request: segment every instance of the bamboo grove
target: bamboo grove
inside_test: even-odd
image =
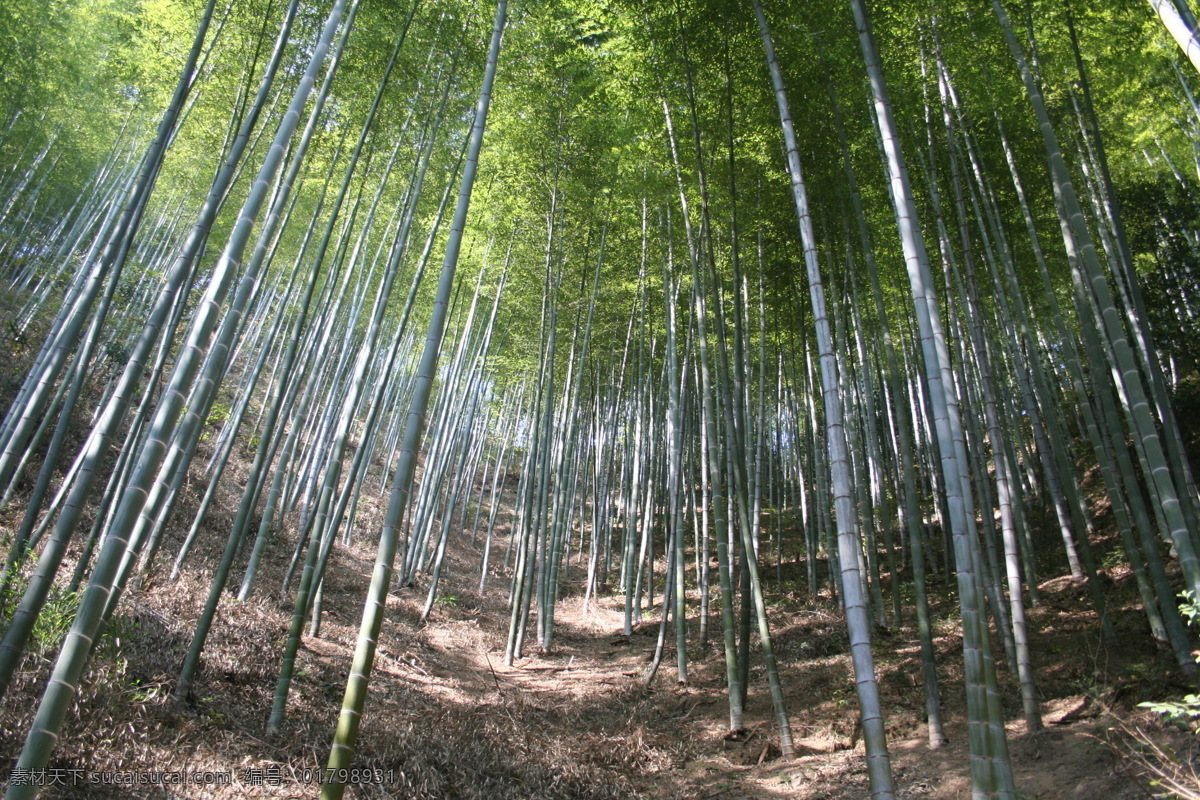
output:
[[[0,490],[16,521],[5,533],[0,692],[7,691],[46,599],[64,590],[80,597],[16,767],[47,765],[93,650],[130,592],[190,569],[193,543],[214,540],[222,551],[174,688],[182,701],[203,681],[204,647],[226,605],[274,592],[294,607],[264,735],[288,725],[288,692],[301,639],[320,636],[324,574],[351,540],[379,547],[328,765],[350,767],[361,720],[371,725],[369,683],[389,592],[422,592],[430,614],[453,546],[479,547],[478,591],[505,595],[511,612],[505,660],[555,648],[555,605],[567,590],[624,597],[624,636],[652,621],[660,633],[647,685],[674,651],[673,679],[687,683],[690,656],[723,651],[731,736],[743,732],[748,683],[762,664],[782,757],[794,754],[766,599],[786,562],[802,564],[802,590],[840,603],[848,629],[873,798],[894,797],[871,642],[877,630],[914,624],[920,635],[930,748],[945,740],[927,582],[953,581],[959,606],[973,797],[1015,798],[1000,688],[1018,686],[1027,730],[1041,727],[1026,614],[1043,579],[1065,574],[1086,587],[1099,636],[1111,637],[1084,478],[1097,472],[1151,631],[1189,676],[1196,670],[1176,594],[1200,589],[1198,497],[1176,403],[1195,394],[1200,126],[1195,22],[1185,0],[1140,4],[1048,2],[555,2],[477,5],[449,0],[66,0],[48,6],[16,0],[0,13],[0,262],[9,364],[0,441]],[[264,585],[258,567],[272,550],[290,563],[281,585]],[[210,520],[221,486],[238,498],[228,526]],[[178,502],[188,482],[203,486],[198,509]],[[31,797],[36,788],[12,783],[6,798]]]

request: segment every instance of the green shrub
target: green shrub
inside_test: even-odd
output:
[[[1146,708],[1162,715],[1167,721],[1188,729],[1200,736],[1200,694],[1188,694],[1178,701],[1148,702],[1140,703],[1139,707]],[[1178,608],[1190,626],[1195,624],[1200,617],[1200,606],[1194,593],[1189,590],[1180,594],[1183,601]],[[1196,661],[1200,665],[1200,657]]]

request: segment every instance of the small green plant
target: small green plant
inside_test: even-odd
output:
[[[134,703],[141,705],[153,703],[166,695],[165,687],[160,683],[153,681],[146,682],[136,677],[130,681],[130,688],[126,691]]]
[[[456,595],[450,594],[448,595],[439,596],[436,601],[439,604],[452,607],[457,607],[459,604],[459,599]]]
[[[1180,701],[1146,702],[1140,703],[1139,707],[1146,708],[1160,714],[1169,722],[1186,728],[1196,735],[1200,735],[1200,694],[1187,694]],[[1200,618],[1200,604],[1192,591],[1187,590],[1180,595],[1183,601],[1179,607],[1180,614],[1187,620],[1189,626],[1194,625]],[[1200,657],[1196,661],[1200,665]]]
[[[1200,618],[1200,604],[1192,591],[1186,590],[1181,594],[1181,598],[1185,601],[1178,607],[1180,612],[1188,621],[1189,626],[1194,623]]]
[[[1147,702],[1140,703],[1139,707],[1146,708],[1162,715],[1167,722],[1186,727],[1196,734],[1200,734],[1200,695],[1188,694],[1183,697],[1181,701]]]
[[[45,652],[57,647],[66,636],[71,627],[80,598],[77,593],[63,591],[55,587],[51,591],[41,612],[35,621],[31,635],[32,645],[36,651]]]
[[[1114,548],[1104,556],[1101,564],[1101,568],[1106,571],[1122,568],[1127,563],[1127,558],[1124,552],[1121,548]]]
[[[214,401],[210,407],[209,413],[205,421],[206,430],[201,437],[204,440],[211,440],[214,434],[214,429],[219,427],[225,423],[229,418],[232,410],[230,404],[219,401]]]
[[[229,417],[232,409],[229,404],[218,401],[214,401],[210,407],[209,415],[206,420],[206,424],[211,425],[223,424]]]
[[[141,624],[139,620],[122,614],[116,614],[111,619],[102,638],[96,642],[97,656],[107,660],[118,659],[123,641],[127,642],[139,634]]]

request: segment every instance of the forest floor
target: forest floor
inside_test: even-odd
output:
[[[504,667],[507,579],[503,563],[507,529],[500,526],[487,590],[477,591],[481,548],[465,533],[453,538],[435,609],[426,624],[417,623],[428,584],[392,589],[373,671],[356,762],[369,780],[346,794],[358,798],[626,798],[847,800],[867,797],[867,778],[843,618],[828,600],[803,596],[803,564],[766,567],[769,617],[799,757],[781,760],[763,667],[752,668],[744,739],[727,739],[728,714],[716,605],[710,624],[713,646],[701,652],[692,618],[689,682],[676,683],[672,632],[662,667],[648,690],[643,679],[657,639],[656,612],[624,638],[621,597],[606,594],[585,607],[580,594],[584,565],[570,561],[550,653],[531,647],[510,667]],[[91,663],[52,763],[58,785],[43,787],[44,798],[252,798],[315,797],[319,790],[307,772],[324,766],[346,679],[374,554],[363,525],[352,547],[337,549],[328,571],[320,636],[303,638],[282,734],[268,741],[264,733],[292,603],[278,597],[291,547],[282,536],[269,551],[252,600],[223,600],[192,694],[184,702],[172,699],[173,684],[232,515],[225,497],[177,582],[167,582],[167,563],[130,594]],[[1133,761],[1122,753],[1121,722],[1149,730],[1153,739],[1179,748],[1192,744],[1135,707],[1138,702],[1179,697],[1191,689],[1173,680],[1170,659],[1149,637],[1129,576],[1110,571],[1104,576],[1118,641],[1103,644],[1083,588],[1064,578],[1042,582],[1043,604],[1029,614],[1033,652],[1046,729],[1026,734],[1014,678],[1001,668],[1012,762],[1023,800],[1118,800],[1151,796]],[[951,585],[936,584],[934,616],[948,745],[933,751],[927,746],[918,646],[912,622],[876,633],[874,644],[898,797],[949,800],[969,797],[960,639]],[[56,640],[69,624],[73,599],[56,595],[0,713],[0,778],[7,778],[50,670]],[[231,781],[230,785],[112,785],[137,772],[183,775],[189,780]],[[368,520],[379,513],[382,501],[372,495],[362,512]],[[162,551],[173,555],[183,531],[172,529]],[[0,514],[0,531],[16,526],[18,514]]]

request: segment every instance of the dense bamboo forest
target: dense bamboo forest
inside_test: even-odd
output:
[[[1190,460],[1200,449],[1200,41],[1188,0],[839,1],[337,0],[3,0],[0,12],[0,770],[7,797],[796,798],[1200,798],[1196,751],[1200,498]]]

